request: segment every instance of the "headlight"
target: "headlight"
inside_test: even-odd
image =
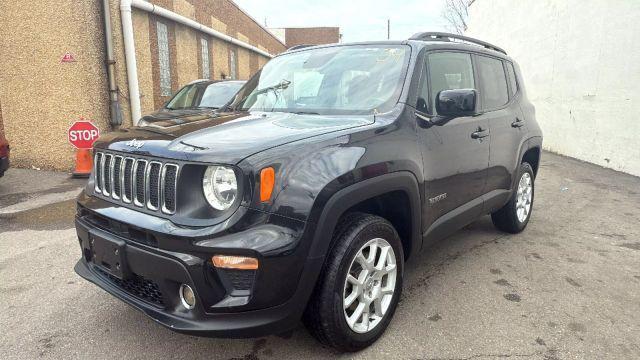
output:
[[[217,210],[226,210],[230,208],[235,201],[238,195],[238,187],[235,172],[230,168],[222,166],[209,166],[205,172],[203,179],[203,189],[205,197],[210,205]]]

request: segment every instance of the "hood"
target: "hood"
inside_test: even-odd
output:
[[[99,139],[95,147],[127,152],[143,155],[155,156],[190,161],[198,161],[228,164],[236,164],[246,157],[264,150],[288,143],[332,132],[373,124],[373,116],[369,115],[314,115],[273,112],[242,113],[210,113],[208,117],[175,125],[171,122],[159,122],[148,126],[125,129],[109,133]]]
[[[141,120],[149,124],[155,124],[164,127],[175,125],[179,125],[185,123],[204,120],[210,118],[214,113],[215,109],[184,109],[172,110],[163,108],[163,109],[157,111],[146,115],[141,118]]]

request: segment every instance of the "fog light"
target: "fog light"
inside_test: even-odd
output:
[[[179,290],[179,294],[182,305],[186,308],[190,310],[194,308],[196,302],[195,295],[192,289],[189,285],[183,284],[182,283]]]

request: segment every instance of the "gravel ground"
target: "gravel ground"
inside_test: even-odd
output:
[[[197,338],[173,333],[93,285],[81,280],[72,269],[80,254],[73,227],[73,200],[64,200],[23,211],[0,214],[0,304],[5,310],[0,315],[0,358],[137,358],[286,359],[339,357],[350,358],[481,359],[526,357],[536,359],[640,359],[640,179],[545,152],[538,178],[533,216],[526,231],[518,235],[506,235],[495,230],[486,216],[411,259],[406,268],[403,298],[388,330],[377,343],[360,353],[341,355],[319,345],[301,326],[289,336],[239,340]],[[59,179],[51,183],[48,189],[30,186],[43,172],[11,169],[7,177],[14,177],[13,184],[0,178],[0,209],[52,193],[65,193],[77,187],[77,183]]]

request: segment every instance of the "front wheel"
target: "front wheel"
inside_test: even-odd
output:
[[[507,204],[491,215],[493,223],[500,230],[511,233],[520,233],[526,226],[530,218],[532,210],[534,198],[534,174],[532,168],[529,163],[523,162],[520,166],[518,174],[518,180],[516,184],[516,188],[511,198]]]
[[[326,262],[304,316],[304,321],[311,333],[321,342],[342,351],[356,351],[367,347],[380,337],[388,325],[395,311],[402,288],[403,252],[401,242],[396,231],[388,221],[380,217],[366,214],[355,213],[348,215],[341,223],[332,240],[333,246],[327,256]]]

